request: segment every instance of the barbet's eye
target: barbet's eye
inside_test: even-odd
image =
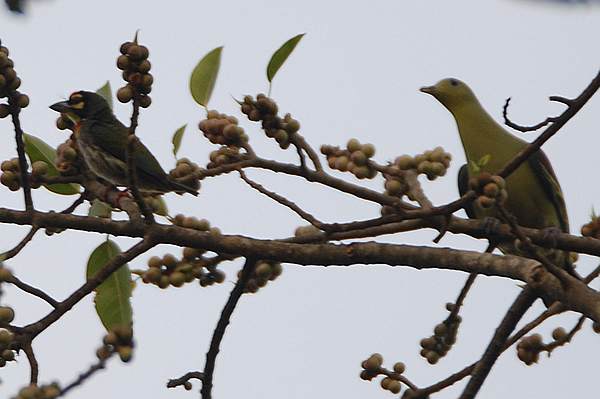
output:
[[[69,103],[75,108],[76,108],[80,109],[84,107],[84,102],[83,97],[80,93],[75,93],[70,96]]]

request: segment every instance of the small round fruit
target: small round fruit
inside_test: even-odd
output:
[[[397,362],[394,366],[393,368],[396,373],[400,374],[404,373],[405,369],[405,364],[401,362]]]
[[[172,286],[176,287],[180,287],[184,285],[186,279],[185,274],[179,271],[177,271],[172,273],[169,277],[169,281]]]
[[[6,361],[11,361],[15,359],[14,352],[10,349],[5,349],[0,355],[1,358]]]
[[[401,389],[401,385],[399,381],[395,380],[391,380],[391,381],[388,385],[388,389],[391,393],[396,394],[398,394],[399,393]]]
[[[128,52],[129,47],[133,45],[133,43],[128,41],[128,42],[123,43],[120,48],[120,50],[121,54],[126,55]]]
[[[10,113],[10,110],[7,104],[0,104],[0,119],[7,117]]]
[[[14,319],[14,311],[12,308],[8,307],[0,306],[0,323],[7,324],[11,323]]]
[[[123,70],[125,70],[129,68],[130,64],[130,59],[129,57],[125,55],[122,55],[118,57],[117,61],[117,65],[118,69]]]
[[[151,99],[149,96],[145,95],[143,96],[141,96],[140,99],[139,103],[140,107],[144,108],[148,108],[151,104]]]
[[[270,279],[272,275],[272,272],[271,265],[265,262],[261,262],[256,266],[255,270],[255,274],[260,278],[266,280]]]
[[[172,269],[176,267],[178,263],[178,261],[176,257],[174,255],[170,254],[165,254],[162,259],[162,264],[164,264],[167,268]]]
[[[375,152],[375,147],[371,144],[364,144],[366,145],[362,145],[361,149],[364,154],[365,154],[367,158],[370,158],[374,156]]]
[[[34,161],[32,165],[32,175],[35,176],[42,176],[47,174],[49,168],[48,164],[44,161]]]
[[[117,99],[122,103],[126,103],[132,100],[133,93],[132,89],[128,86],[126,86],[121,88],[117,91]]]
[[[131,360],[132,356],[132,348],[129,346],[121,346],[117,349],[120,357],[123,362],[128,362]]]
[[[566,331],[564,328],[560,327],[558,328],[556,328],[552,333],[552,335],[553,339],[558,340],[556,341],[564,339],[567,335]]]
[[[359,141],[355,139],[351,139],[347,144],[347,148],[350,153],[352,153],[361,149],[361,145]]]
[[[0,268],[0,282],[7,282],[12,280],[12,275],[10,271],[8,269],[4,268]]]

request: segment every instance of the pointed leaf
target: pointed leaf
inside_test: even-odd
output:
[[[45,161],[48,165],[48,169],[47,176],[51,177],[60,175],[55,166],[56,152],[52,147],[40,139],[34,136],[28,134],[24,134],[24,139],[25,149],[31,163],[38,161]],[[69,184],[54,184],[50,185],[44,184],[43,186],[50,191],[58,194],[67,195],[72,195],[81,193],[79,184],[71,183]]]
[[[108,103],[111,109],[113,109],[112,94],[111,87],[109,81],[107,81],[106,84],[97,90],[96,93],[103,97]]]
[[[167,216],[168,214],[168,208],[162,196],[157,198],[153,200],[152,210],[154,214],[156,214],[160,216]]]
[[[221,46],[213,50],[204,57],[198,64],[191,75],[190,84],[191,93],[195,101],[200,105],[206,107],[212,93],[216,80],[218,74],[223,46]]]
[[[173,136],[172,140],[173,146],[173,153],[175,157],[180,147],[183,136],[184,133],[187,126],[187,124],[181,127],[177,130]]]
[[[89,216],[95,217],[110,218],[114,209],[108,204],[97,199],[94,199],[88,213]]]
[[[115,325],[130,326],[132,322],[132,309],[130,300],[132,287],[130,270],[126,263],[101,284],[96,289],[96,295],[94,300],[96,309],[102,323],[108,332]],[[120,249],[112,240],[107,240],[96,248],[91,255],[88,262],[86,275],[88,279],[92,276],[113,258],[122,252]]]
[[[294,49],[300,40],[305,34],[298,35],[284,43],[273,55],[268,65],[267,70],[267,77],[269,82],[271,82],[275,75],[283,64],[287,59]]]
[[[140,29],[136,30],[135,36],[133,41],[132,43],[136,45],[138,44],[138,36],[139,30]]]

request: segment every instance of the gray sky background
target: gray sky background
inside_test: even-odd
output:
[[[188,91],[189,77],[197,62],[211,49],[225,44],[222,66],[210,107],[243,119],[232,97],[268,91],[265,69],[270,56],[283,42],[300,33],[307,33],[274,80],[273,94],[282,113],[290,112],[302,125],[300,133],[317,149],[322,144],[345,145],[350,138],[375,144],[379,163],[442,146],[455,157],[446,177],[423,185],[435,205],[457,199],[456,175],[464,157],[453,118],[440,104],[417,89],[451,75],[467,82],[493,117],[500,121],[503,103],[512,96],[510,115],[516,123],[534,124],[564,109],[548,101],[548,95],[577,96],[600,69],[600,8],[585,5],[570,7],[551,3],[502,0],[410,1],[289,2],[283,1],[128,1],[36,1],[23,17],[0,9],[0,39],[8,48],[31,104],[22,114],[23,129],[57,147],[67,136],[55,128],[56,114],[47,107],[79,89],[96,90],[109,79],[114,91],[124,84],[115,65],[120,43],[131,39],[139,28],[139,42],[149,47],[153,75],[152,106],[142,112],[138,134],[167,170],[174,165],[170,141],[174,130],[189,123],[180,154],[204,166],[213,147],[196,128],[206,112],[194,103]],[[243,297],[225,337],[216,370],[214,398],[389,398],[392,394],[358,378],[361,361],[374,352],[381,352],[388,367],[401,360],[407,364],[406,375],[419,386],[433,384],[478,359],[519,288],[513,281],[481,277],[467,299],[457,345],[434,367],[419,356],[419,341],[446,317],[445,302],[454,300],[467,275],[381,266],[320,268],[285,265],[283,275],[256,294]],[[202,289],[196,284],[163,291],[139,283],[133,296],[136,346],[132,363],[124,365],[114,358],[107,369],[68,396],[75,399],[159,397],[171,399],[198,397],[197,391],[166,390],[166,381],[202,367],[211,334],[240,264],[223,265],[229,279],[223,285]],[[480,398],[597,397],[597,371],[600,367],[600,342],[588,321],[573,342],[530,368],[520,363],[512,349],[502,357],[481,391]],[[256,193],[233,175],[203,182],[200,197],[166,195],[171,212],[206,218],[225,233],[265,238],[290,236],[302,222],[297,216]],[[545,147],[565,193],[572,231],[577,235],[594,207],[600,208],[597,164],[600,97],[596,97]],[[104,236],[67,231],[51,238],[41,234],[15,259],[7,263],[18,277],[62,300],[84,281],[86,259]],[[70,383],[93,362],[104,331],[93,310],[92,298],[88,297],[34,342],[42,382]],[[248,175],[270,190],[278,191],[324,221],[338,222],[375,217],[379,208],[294,179],[253,170]],[[50,311],[44,304],[8,287],[3,301],[16,307],[16,325],[28,324]],[[0,370],[0,397],[12,397],[28,379],[28,362],[23,358]],[[242,122],[256,151],[266,157],[295,162],[294,151],[283,152],[250,122]],[[383,237],[382,241],[433,246],[434,230]],[[8,119],[0,121],[0,159],[15,157],[12,125]],[[38,189],[34,203],[43,210],[64,209],[74,198],[57,198]],[[0,251],[14,247],[28,229],[2,225]],[[547,341],[554,327],[572,328],[577,318],[572,313],[549,320],[539,330]],[[439,245],[483,250],[487,243],[460,236],[446,236]],[[0,188],[1,207],[22,208],[22,195]],[[145,269],[148,257],[172,251],[172,247],[159,247],[129,266]],[[465,384],[461,383],[434,397],[455,399]],[[582,256],[578,271],[586,275],[598,262]],[[115,103],[117,115],[127,123],[131,106]],[[528,321],[544,310],[538,303],[528,314]],[[382,190],[381,178],[363,184]],[[134,240],[116,239],[125,251]]]

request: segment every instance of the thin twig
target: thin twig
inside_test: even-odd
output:
[[[119,254],[106,263],[106,264],[92,276],[78,289],[74,292],[66,299],[58,304],[58,306],[46,316],[34,323],[27,325],[21,329],[21,333],[28,336],[30,341],[59,319],[64,314],[69,311],[72,307],[89,294],[113,273],[126,263],[152,248],[157,244],[154,240],[144,239],[126,251]]]
[[[31,345],[31,343],[28,343],[22,348],[26,355],[30,366],[30,384],[37,384],[38,380],[39,372],[39,366]]]
[[[29,285],[23,282],[16,277],[12,276],[11,280],[6,282],[11,283],[23,291],[39,298],[43,300],[47,303],[54,308],[56,308],[61,304],[43,291],[39,289]]]
[[[214,331],[210,346],[206,356],[206,360],[202,384],[201,395],[202,399],[210,399],[212,394],[213,380],[213,375],[215,366],[216,358],[220,350],[220,345],[227,327],[230,321],[231,316],[238,302],[241,297],[255,267],[256,260],[248,258],[243,267],[242,272],[234,288],[230,294],[229,298],[222,311],[221,316]]]
[[[312,225],[317,227],[317,228],[321,229],[324,224],[316,219],[315,217],[308,213],[304,211],[297,205],[291,201],[280,195],[274,192],[270,191],[266,189],[261,185],[249,179],[244,172],[240,168],[239,172],[242,179],[250,186],[261,193],[272,199],[278,203],[290,209],[300,216],[303,219],[307,221]]]
[[[12,120],[15,130],[15,136],[17,151],[19,162],[19,166],[21,185],[23,189],[25,205],[25,209],[31,211],[34,209],[31,191],[31,183],[29,174],[27,173],[28,167],[28,163],[26,158],[24,140],[24,133],[22,129],[19,117],[20,109],[15,91],[10,91],[8,98],[9,105],[11,112]]]
[[[0,254],[0,258],[4,260],[10,259],[18,254],[33,238],[39,229],[39,227],[32,226],[32,227],[26,236],[12,249]]]
[[[495,333],[489,345],[481,359],[477,364],[465,389],[458,399],[473,399],[481,387],[502,351],[510,335],[527,310],[531,307],[537,298],[530,288],[525,287],[508,311]]]
[[[554,119],[549,127],[536,139],[528,145],[513,159],[496,173],[504,178],[509,175],[528,159],[531,154],[540,149],[543,144],[555,134],[581,109],[600,87],[600,71],[589,85],[583,91],[576,99],[560,101],[568,105],[567,109],[559,116]],[[555,101],[562,97],[555,96],[551,98]]]
[[[88,370],[80,374],[76,380],[69,384],[61,390],[61,396],[65,396],[65,394],[72,389],[80,385],[93,375],[98,371],[104,369],[107,360],[117,352],[112,350],[108,355],[108,356],[101,359],[95,364],[91,366]]]
[[[138,125],[139,107],[140,94],[136,92],[133,99],[133,110],[131,118],[131,123],[129,129],[129,134],[127,140],[127,175],[129,188],[146,221],[150,223],[154,222],[154,217],[152,212],[147,205],[142,196],[138,186],[137,185],[135,159],[135,144],[138,139],[135,134],[136,129]]]

